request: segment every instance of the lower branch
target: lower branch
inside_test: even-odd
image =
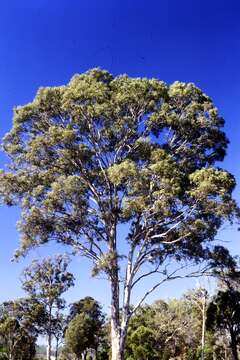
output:
[[[178,274],[180,275],[176,275],[177,273],[187,267],[188,266],[183,266],[175,270],[164,278],[149,289],[140,300],[136,305],[131,312],[131,315],[135,313],[137,309],[141,306],[148,296],[164,283],[168,281],[179,279],[188,278],[195,278],[200,277],[204,275],[211,276],[213,276],[213,273],[208,273],[209,269],[209,266],[207,266],[203,269],[196,271],[194,271],[188,274],[184,275]]]

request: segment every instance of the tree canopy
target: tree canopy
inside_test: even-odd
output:
[[[132,220],[133,228],[128,240],[140,242],[147,236],[151,245],[156,244],[150,255],[160,258],[167,247],[167,253],[174,251],[174,255],[204,257],[205,252],[201,244],[213,238],[221,222],[232,214],[235,204],[231,197],[235,182],[233,176],[221,169],[212,167],[215,161],[223,160],[228,142],[222,129],[224,122],[210,98],[194,85],[177,82],[168,87],[164,82],[153,79],[132,79],[127,76],[114,77],[107,72],[96,69],[74,77],[67,86],[47,88],[41,88],[33,102],[15,109],[13,128],[5,137],[4,148],[11,159],[10,172],[1,172],[2,199],[8,204],[19,203],[23,209],[22,220],[19,226],[22,236],[22,250],[53,239],[74,245],[81,250],[80,239],[92,242],[93,249],[98,254],[97,241],[108,241],[107,224],[116,218],[118,223]],[[141,228],[141,233],[135,234],[137,226]]]

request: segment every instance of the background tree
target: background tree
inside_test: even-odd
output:
[[[5,358],[8,360],[33,360],[35,353],[35,348],[37,336],[36,325],[39,321],[40,314],[38,309],[32,307],[34,306],[29,307],[29,304],[26,300],[22,299],[21,300],[8,302],[1,304],[0,311],[0,336],[2,348],[3,359]],[[23,308],[27,308],[29,312],[25,314],[22,312]]]
[[[180,357],[191,360],[188,357],[188,350],[190,349],[196,354],[199,343],[199,331],[198,322],[194,317],[191,305],[184,299],[177,300],[173,298],[172,300],[166,301],[159,300],[154,303],[155,304],[142,306],[133,317],[130,322],[127,341],[127,354],[131,354],[131,345],[132,333],[138,330],[142,325],[153,332],[155,340],[155,344],[153,347],[153,352],[158,359],[167,360],[171,358]],[[141,343],[144,348],[144,336]]]
[[[238,351],[238,347],[240,340],[240,292],[232,289],[231,290],[219,291],[212,301],[209,305],[207,312],[207,325],[208,329],[216,330],[220,330],[223,332],[227,332],[230,338],[230,345],[232,353],[232,358],[235,360],[239,360]]]
[[[142,326],[152,332],[154,336],[154,345],[152,345],[152,358],[156,358],[159,360],[180,359],[191,360],[200,360],[202,356],[202,348],[201,344],[202,336],[202,305],[200,309],[196,301],[202,302],[202,294],[206,292],[201,287],[201,294],[199,289],[194,289],[186,293],[179,299],[159,300],[150,305],[141,306],[130,321],[128,332],[126,357],[129,358],[133,357],[132,347],[134,347],[135,343],[132,344],[132,334]],[[224,357],[224,348],[226,339],[221,337],[219,332],[211,332],[205,331],[204,360],[229,359]],[[148,338],[143,336],[141,342],[141,347],[148,347]]]
[[[27,331],[30,336],[37,337],[41,333],[41,329],[43,325],[46,321],[46,317],[47,317],[44,306],[35,299],[27,298],[20,298],[20,299],[9,301],[3,302],[0,307],[0,313],[2,318],[7,315],[9,317],[16,319],[19,324]]]
[[[52,339],[56,331],[58,331],[58,326],[57,322],[59,318],[59,311],[65,307],[65,300],[60,296],[65,292],[74,284],[74,277],[67,269],[69,262],[69,257],[59,255],[52,258],[47,258],[42,261],[35,261],[28,267],[24,270],[22,280],[22,287],[28,294],[33,301],[35,301],[43,306],[46,314],[46,318],[44,323],[42,326],[42,333],[47,335],[47,360],[51,360],[52,346]]]
[[[207,290],[201,287],[200,287],[190,292],[187,294],[187,298],[192,302],[193,302],[200,314],[201,324],[201,360],[204,360],[205,345],[206,329],[206,316],[208,301],[208,294]]]
[[[68,325],[65,332],[65,340],[66,348],[73,353],[79,356],[79,354],[83,354],[87,355],[87,349],[93,349],[97,353],[98,348],[102,346],[104,335],[104,322],[105,318],[102,312],[101,306],[96,300],[91,297],[87,296],[79,301],[71,304],[68,319],[69,324]],[[72,322],[75,318],[75,320],[72,324]]]
[[[199,323],[194,313],[192,304],[184,298],[179,299],[171,299],[166,302],[158,301],[152,306],[154,313],[153,322],[156,333],[156,338],[159,345],[159,353],[163,360],[173,357],[180,357],[190,359],[190,352],[196,353],[199,345]]]
[[[104,360],[108,359],[109,360],[111,357],[111,350],[110,352],[111,344],[111,327],[109,319],[105,319],[105,323],[102,329],[102,332],[100,344],[98,348],[97,355],[97,360]]]
[[[98,301],[97,301],[93,298],[89,296],[86,296],[86,297],[75,302],[70,305],[69,314],[68,318],[70,322],[77,314],[84,313],[88,315],[88,316],[96,322],[96,326],[101,327],[104,321],[104,315],[103,315],[101,306]]]
[[[79,301],[72,304],[71,303],[68,319],[68,321],[71,321],[77,314],[81,314],[82,313],[88,316],[92,323],[92,334],[94,334],[95,341],[94,339],[92,342],[91,347],[96,350],[100,342],[100,338],[102,337],[103,333],[103,327],[105,319],[101,306],[98,301],[89,296],[87,296]]]
[[[8,360],[33,360],[35,353],[35,346],[36,338],[32,337],[26,332],[24,328],[21,327],[17,320],[9,317],[0,323],[0,334],[7,356]]]
[[[70,322],[68,326],[66,331],[64,341],[65,339],[65,352],[69,354],[74,354],[78,360],[81,358],[86,359],[87,354],[87,350],[93,346],[95,341],[94,334],[92,331],[92,321],[88,315],[83,313],[79,313]]]
[[[227,171],[219,169],[219,161],[223,160],[228,142],[222,129],[224,122],[210,98],[193,84],[176,82],[169,86],[156,79],[131,78],[126,75],[115,77],[105,71],[95,69],[83,74],[77,75],[65,86],[40,89],[32,103],[15,109],[13,127],[5,137],[3,146],[10,159],[9,171],[2,171],[0,177],[0,192],[4,203],[8,205],[19,204],[22,210],[22,218],[19,224],[21,235],[21,246],[17,255],[25,253],[28,249],[53,240],[72,246],[73,250],[92,261],[94,274],[101,271],[106,274],[111,285],[111,332],[112,360],[123,360],[128,325],[130,318],[147,297],[165,281],[186,275],[182,270],[192,263],[202,264],[201,272],[207,271],[213,266],[226,263],[230,266],[235,265],[225,248],[210,245],[222,224],[227,220],[232,220],[237,206],[231,196],[236,181]],[[159,275],[154,286],[144,293],[132,309],[130,305],[133,290],[148,276]],[[125,224],[128,234],[123,238],[120,224]],[[187,276],[198,276],[200,269],[195,269]],[[213,166],[217,160],[218,167]],[[168,267],[169,262],[175,266]]]

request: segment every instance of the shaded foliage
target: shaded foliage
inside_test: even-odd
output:
[[[100,304],[93,298],[88,296],[75,303],[71,304],[68,319],[68,324],[66,328],[65,335],[65,344],[64,353],[72,353],[79,357],[82,353],[87,353],[89,349],[94,349],[101,356],[103,356],[105,345],[105,335],[104,322],[105,318],[102,312]]]
[[[33,360],[35,355],[35,345],[37,337],[36,332],[36,326],[39,322],[39,313],[38,309],[33,309],[34,306],[31,307],[31,313],[29,310],[29,306],[27,306],[29,313],[23,313],[22,311],[24,302],[22,298],[20,302],[11,302],[5,303],[1,305],[0,322],[0,339],[2,356],[1,358],[8,360]]]
[[[240,293],[236,290],[230,289],[225,291],[219,291],[212,301],[209,305],[207,315],[207,325],[209,329],[214,330],[218,329],[227,334],[230,338],[230,344],[232,351],[233,359],[237,360],[239,359],[238,352],[238,346],[240,343]]]

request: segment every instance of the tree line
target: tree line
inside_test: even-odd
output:
[[[106,360],[111,358],[110,327],[110,319],[103,313],[101,304],[91,297],[85,297],[67,307],[66,302],[62,296],[74,283],[74,277],[67,269],[69,262],[69,257],[60,255],[53,258],[47,258],[42,261],[35,261],[23,271],[22,286],[26,293],[26,297],[11,301],[3,302],[0,306],[0,358],[8,360],[36,360],[36,344],[39,337],[45,336],[47,340],[46,353],[46,359],[65,360]],[[180,359],[191,360],[216,360],[239,359],[238,350],[240,343],[240,303],[239,278],[232,279],[225,274],[219,280],[218,287],[214,295],[210,296],[205,288],[200,287],[187,292],[179,299],[159,300],[150,305],[142,305],[131,319],[128,329],[125,355],[127,360],[176,360]]]

